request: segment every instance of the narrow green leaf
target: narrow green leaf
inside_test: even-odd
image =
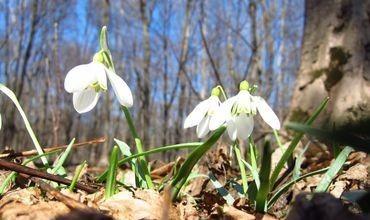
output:
[[[286,128],[292,129],[299,132],[303,132],[322,140],[324,140],[334,142],[343,146],[346,145],[350,146],[355,149],[359,151],[364,151],[362,152],[370,153],[370,147],[366,147],[370,145],[370,140],[354,134],[352,134],[346,130],[340,130],[332,131],[315,128],[302,124],[296,123],[291,122],[286,124]]]
[[[229,191],[224,188],[223,186],[217,179],[212,172],[209,172],[208,176],[211,181],[211,182],[221,196],[226,200],[227,204],[231,206],[232,205],[234,204],[235,200],[229,192]]]
[[[66,149],[57,161],[56,165],[55,165],[51,171],[51,174],[54,174],[58,172],[62,167],[70,153],[72,149],[72,147],[75,141],[75,138],[73,138],[71,142],[69,144]]]
[[[301,166],[303,162],[304,158],[304,154],[307,150],[310,144],[310,142],[308,142],[302,151],[298,156],[295,162],[294,168],[293,171],[293,179],[298,179],[301,174]]]
[[[267,197],[269,192],[270,186],[269,182],[270,178],[269,179],[271,168],[271,157],[270,144],[267,140],[263,148],[263,152],[262,163],[260,172],[259,176],[261,181],[261,184],[256,197],[256,211],[259,212],[263,213],[267,211]]]
[[[277,199],[287,191],[292,185],[301,180],[310,176],[317,175],[317,174],[321,174],[327,171],[330,168],[326,167],[328,168],[325,168],[308,173],[301,176],[296,179],[293,179],[285,184],[279,188],[277,192],[272,196],[268,203],[268,208],[271,208],[273,204],[277,201]]]
[[[315,192],[326,192],[330,184],[334,178],[342,168],[347,159],[349,155],[353,150],[352,148],[347,146],[342,150],[328,170],[323,177],[318,185],[315,190]]]
[[[39,143],[27,118],[15,94],[8,88],[4,85],[0,83],[0,91],[1,91],[10,98],[13,103],[14,103],[22,118],[26,128],[29,134],[38,153],[40,155],[44,154],[43,150]],[[46,157],[41,157],[41,160],[43,164],[47,167],[49,166]]]
[[[108,198],[114,195],[115,193],[116,182],[117,166],[118,162],[119,150],[118,146],[115,145],[112,150],[109,161],[109,165],[107,181],[105,191],[105,198]]]
[[[290,144],[278,162],[271,176],[270,185],[273,188],[276,181],[284,165],[289,159],[293,153],[296,147],[303,136],[305,134],[302,132],[298,132],[294,137]],[[311,116],[305,123],[307,125],[311,125],[315,120],[321,112],[325,108],[327,104],[329,99],[327,98],[323,100],[323,101],[314,112]]]
[[[121,166],[125,163],[130,161],[141,156],[146,156],[157,153],[173,150],[177,150],[189,148],[193,148],[201,146],[204,143],[202,142],[194,142],[190,143],[186,143],[171,145],[160,147],[152,147],[152,149],[147,151],[129,156],[120,160],[119,159],[118,165]],[[106,180],[107,172],[107,170],[106,170],[97,178],[97,182],[102,182]]]
[[[177,196],[192,170],[195,165],[206,152],[214,145],[224,132],[227,128],[223,126],[219,128],[213,133],[213,134],[206,142],[195,149],[193,151],[188,157],[185,161],[184,163],[179,170],[175,177],[171,183],[172,188],[173,186],[172,198],[174,201],[177,197]]]
[[[258,169],[253,168],[249,163],[244,160],[242,160],[242,161],[246,167],[250,170],[251,173],[257,188],[258,190],[260,186],[260,181],[259,176]]]
[[[85,159],[81,164],[76,167],[74,175],[71,183],[69,187],[69,190],[72,191],[74,190],[75,186],[81,177],[81,173],[83,169],[84,170],[87,165],[87,161]]]

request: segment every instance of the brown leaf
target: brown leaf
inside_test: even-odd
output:
[[[225,205],[223,208],[224,216],[225,214],[226,219],[235,220],[243,219],[246,220],[254,220],[257,218],[253,215],[235,208],[231,206]]]

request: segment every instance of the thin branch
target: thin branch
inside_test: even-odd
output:
[[[0,160],[0,168],[1,168],[17,172],[17,173],[26,174],[32,176],[38,177],[40,178],[49,180],[67,185],[71,185],[71,180],[55,175],[54,175],[37,170],[26,166],[21,165],[1,159]],[[91,187],[80,183],[76,183],[76,188],[83,190],[89,193],[93,193],[97,191],[97,189]]]
[[[36,150],[27,150],[29,151],[17,152],[12,152],[8,153],[0,154],[0,159],[5,158],[25,157],[29,156],[33,156],[38,154]],[[88,141],[77,143],[72,146],[74,148],[80,147],[88,145],[103,143],[106,141],[106,137],[102,137]],[[43,149],[45,153],[48,152],[54,151],[67,148],[68,145],[61,145],[59,146],[52,146],[44,148]]]
[[[212,67],[214,74],[219,85],[223,86],[220,75],[218,71],[215,63],[213,59],[209,50],[209,49],[205,36],[203,29],[203,25],[201,20],[199,20],[200,29],[202,41],[208,57]]]
[[[74,199],[67,196],[63,194],[53,187],[45,182],[41,179],[36,177],[32,177],[26,174],[20,174],[22,177],[30,180],[39,186],[41,189],[42,190],[48,193],[54,197],[54,198],[63,203],[68,207],[74,209],[89,210],[93,211],[93,209],[80,202],[79,202]]]

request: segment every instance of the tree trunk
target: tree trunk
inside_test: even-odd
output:
[[[331,97],[325,113],[322,113],[317,123],[321,126],[332,129],[347,128],[359,128],[362,132],[366,132],[370,130],[370,38],[370,1],[354,0],[306,0],[306,7],[304,37],[302,49],[301,64],[292,101],[291,109],[288,120],[293,121],[300,121],[308,117],[325,97]]]

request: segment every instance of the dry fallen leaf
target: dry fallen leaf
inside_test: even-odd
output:
[[[225,219],[237,220],[241,219],[248,220],[254,220],[257,218],[253,215],[235,208],[231,206],[225,205],[223,208],[224,216],[227,218]]]
[[[3,220],[11,220],[15,219],[26,220],[35,220],[33,219],[41,220],[45,220],[54,219],[56,216],[68,213],[70,209],[66,205],[60,202],[52,201],[45,202],[41,201],[32,205],[28,205],[17,202],[10,203],[3,207],[0,212],[0,218]]]
[[[343,174],[338,177],[339,180],[351,180],[364,181],[364,183],[367,179],[368,174],[366,165],[362,164],[357,164],[351,167]]]
[[[99,203],[99,209],[108,213],[116,219],[162,219],[163,209],[169,206],[164,204],[163,199],[159,194],[159,193],[153,190],[135,190],[135,196],[132,192],[126,191],[122,191],[113,196],[109,199],[103,200]],[[175,217],[171,217],[172,210],[170,208],[170,219],[173,219]]]

